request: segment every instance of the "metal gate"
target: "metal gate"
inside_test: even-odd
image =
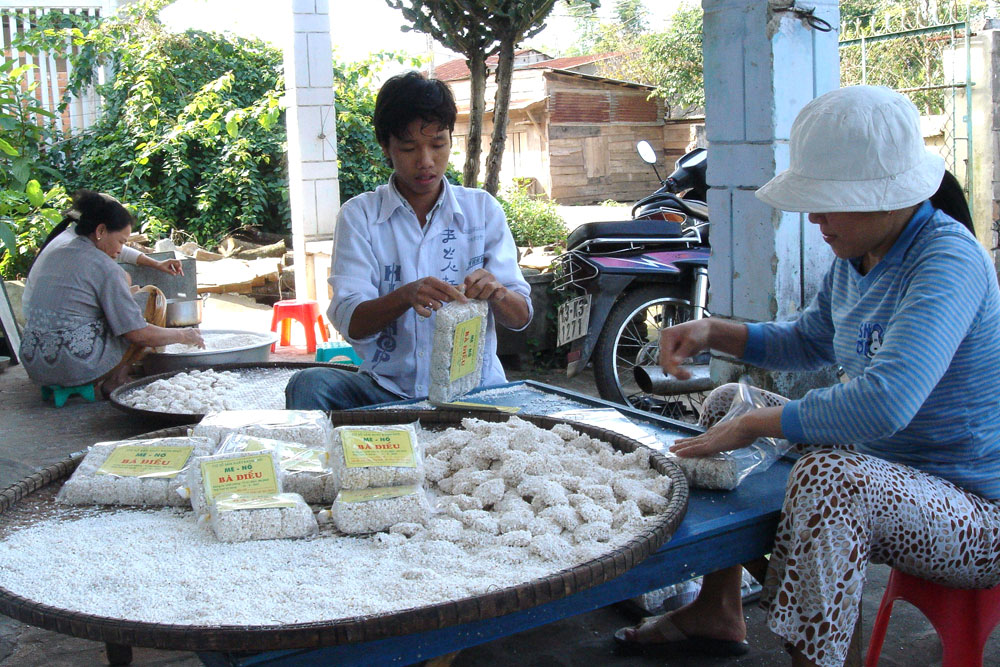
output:
[[[868,17],[865,22],[845,23],[841,26],[840,54],[841,60],[841,85],[867,84],[890,87],[909,96],[920,111],[925,144],[942,155],[948,168],[963,185],[968,201],[973,201],[973,158],[971,38],[968,4],[958,9],[952,3],[936,16],[924,17],[908,12]]]

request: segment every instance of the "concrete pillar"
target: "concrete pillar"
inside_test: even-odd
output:
[[[712,224],[712,256],[709,264],[711,313],[744,321],[789,320],[808,305],[833,255],[805,215],[777,212],[755,198],[754,191],[787,166],[790,127],[799,110],[810,100],[839,86],[838,2],[829,0],[812,1],[816,15],[835,27],[831,32],[818,32],[793,14],[775,10],[788,2],[749,0],[701,0],[704,11],[704,70],[706,101],[706,128],[709,145],[708,201]],[[773,374],[771,386],[787,395],[797,394],[794,380]],[[714,359],[712,372],[717,381],[727,381],[735,369]]]
[[[972,120],[971,161],[972,166],[970,206],[978,240],[994,253],[994,262],[999,266],[997,248],[1000,243],[997,227],[1000,215],[1000,133],[1000,32],[995,27],[997,20],[992,20],[972,38],[967,69],[964,45],[946,53],[945,60],[946,77],[951,73],[951,80],[962,81],[966,79],[966,68],[973,83],[971,105]],[[955,130],[961,146],[967,139],[965,89],[958,90]],[[965,165],[963,160],[956,165],[956,175],[963,182]]]
[[[315,286],[307,277],[306,243],[312,240],[331,240],[339,206],[332,57],[328,0],[292,0],[292,34],[284,52],[288,146],[289,193],[294,248],[296,293],[300,299],[317,293],[316,287],[321,282],[325,285],[326,276],[315,276]]]

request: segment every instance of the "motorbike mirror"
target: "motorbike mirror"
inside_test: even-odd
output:
[[[649,164],[655,164],[657,160],[654,150],[648,141],[642,140],[637,143],[636,148],[641,158]]]
[[[707,150],[704,148],[697,148],[678,159],[675,165],[678,168],[691,168],[700,164],[707,159]]]

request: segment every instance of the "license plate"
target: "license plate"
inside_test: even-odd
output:
[[[591,303],[591,295],[587,294],[564,303],[558,308],[558,328],[557,345],[560,346],[586,335],[588,329]]]

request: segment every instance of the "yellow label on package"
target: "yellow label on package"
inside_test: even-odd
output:
[[[455,408],[464,408],[488,411],[494,411],[508,413],[512,414],[520,411],[521,407],[513,406],[498,405],[461,401],[451,402],[436,404],[442,407]]]
[[[282,508],[296,507],[297,503],[295,495],[283,493],[268,495],[249,495],[229,494],[215,499],[215,509],[220,512],[239,510]]]
[[[350,468],[384,466],[403,467],[412,468],[417,466],[411,431],[396,429],[375,430],[359,429],[345,429],[340,432],[346,467]]]
[[[450,381],[453,382],[475,371],[482,320],[481,315],[459,323],[456,327],[454,336],[450,372]]]
[[[194,448],[190,446],[120,445],[114,449],[96,473],[126,477],[155,478],[174,478],[185,466]]]
[[[416,484],[396,487],[383,487],[360,490],[341,490],[336,499],[337,502],[354,503],[396,498],[414,494],[418,488]]]
[[[204,461],[200,464],[206,499],[210,502],[217,497],[230,494],[243,495],[266,495],[279,493],[278,479],[271,455],[247,455],[249,456],[212,461]]]

